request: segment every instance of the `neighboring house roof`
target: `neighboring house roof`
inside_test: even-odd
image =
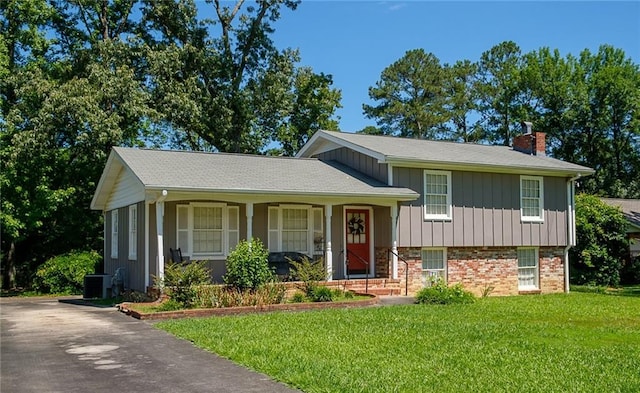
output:
[[[91,208],[102,210],[106,205],[109,191],[115,184],[122,169],[127,168],[147,190],[212,191],[230,193],[337,196],[388,198],[398,200],[414,200],[419,196],[415,191],[405,188],[389,186],[335,162],[325,162],[315,159],[306,159],[237,154],[138,149],[114,147],[109,157],[91,204]]]
[[[513,150],[512,147],[439,141],[339,132],[321,130],[316,132],[306,145],[298,153],[297,157],[309,157],[315,154],[341,147],[347,147],[375,158],[379,161],[397,165],[428,164],[434,167],[481,171],[502,172],[508,172],[516,169],[521,172],[573,176],[578,174],[585,176],[594,173],[593,169],[545,156],[531,155]]]
[[[615,206],[620,208],[623,214],[629,223],[630,224],[630,228],[629,232],[640,232],[640,199],[628,199],[606,198],[601,198],[602,201],[611,206]]]

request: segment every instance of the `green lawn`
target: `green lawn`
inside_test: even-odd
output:
[[[308,312],[259,314],[201,319],[174,320],[156,324],[160,328],[191,341],[196,345],[245,365],[307,392],[640,392],[640,298],[584,293],[487,298],[470,305],[435,306],[413,305],[328,310]]]

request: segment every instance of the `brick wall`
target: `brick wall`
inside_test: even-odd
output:
[[[463,248],[447,248],[447,280],[450,285],[460,283],[468,290],[480,297],[487,290],[494,296],[519,294],[518,285],[517,256],[517,248],[509,247],[490,247],[481,249],[467,247]],[[564,292],[564,276],[563,249],[559,247],[544,247],[539,249],[539,293]],[[414,294],[424,287],[422,275],[421,248],[399,248],[399,255],[408,262],[408,286],[409,294]],[[398,262],[398,277],[401,282],[401,286],[405,286],[405,272],[407,267],[404,263]]]

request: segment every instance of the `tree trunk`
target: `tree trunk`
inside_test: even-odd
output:
[[[15,254],[15,243],[13,240],[10,245],[9,251],[8,251],[2,279],[2,284],[3,288],[7,289],[11,289],[15,288],[16,284]]]

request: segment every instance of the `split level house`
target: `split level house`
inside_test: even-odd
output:
[[[118,267],[126,270],[126,287],[143,292],[153,285],[153,277],[161,277],[174,249],[180,249],[184,260],[207,260],[215,282],[222,282],[227,254],[243,239],[259,238],[270,252],[299,252],[324,262],[329,282],[347,282],[365,279],[397,286],[411,296],[437,276],[452,284],[459,283],[476,294],[490,292],[495,295],[560,292],[568,289],[568,248],[575,244],[574,203],[574,184],[578,178],[592,174],[592,169],[545,156],[545,133],[531,132],[530,127],[513,140],[513,147],[432,141],[318,130],[294,158],[236,154],[113,148],[90,206],[104,213],[104,273],[113,275]]]

